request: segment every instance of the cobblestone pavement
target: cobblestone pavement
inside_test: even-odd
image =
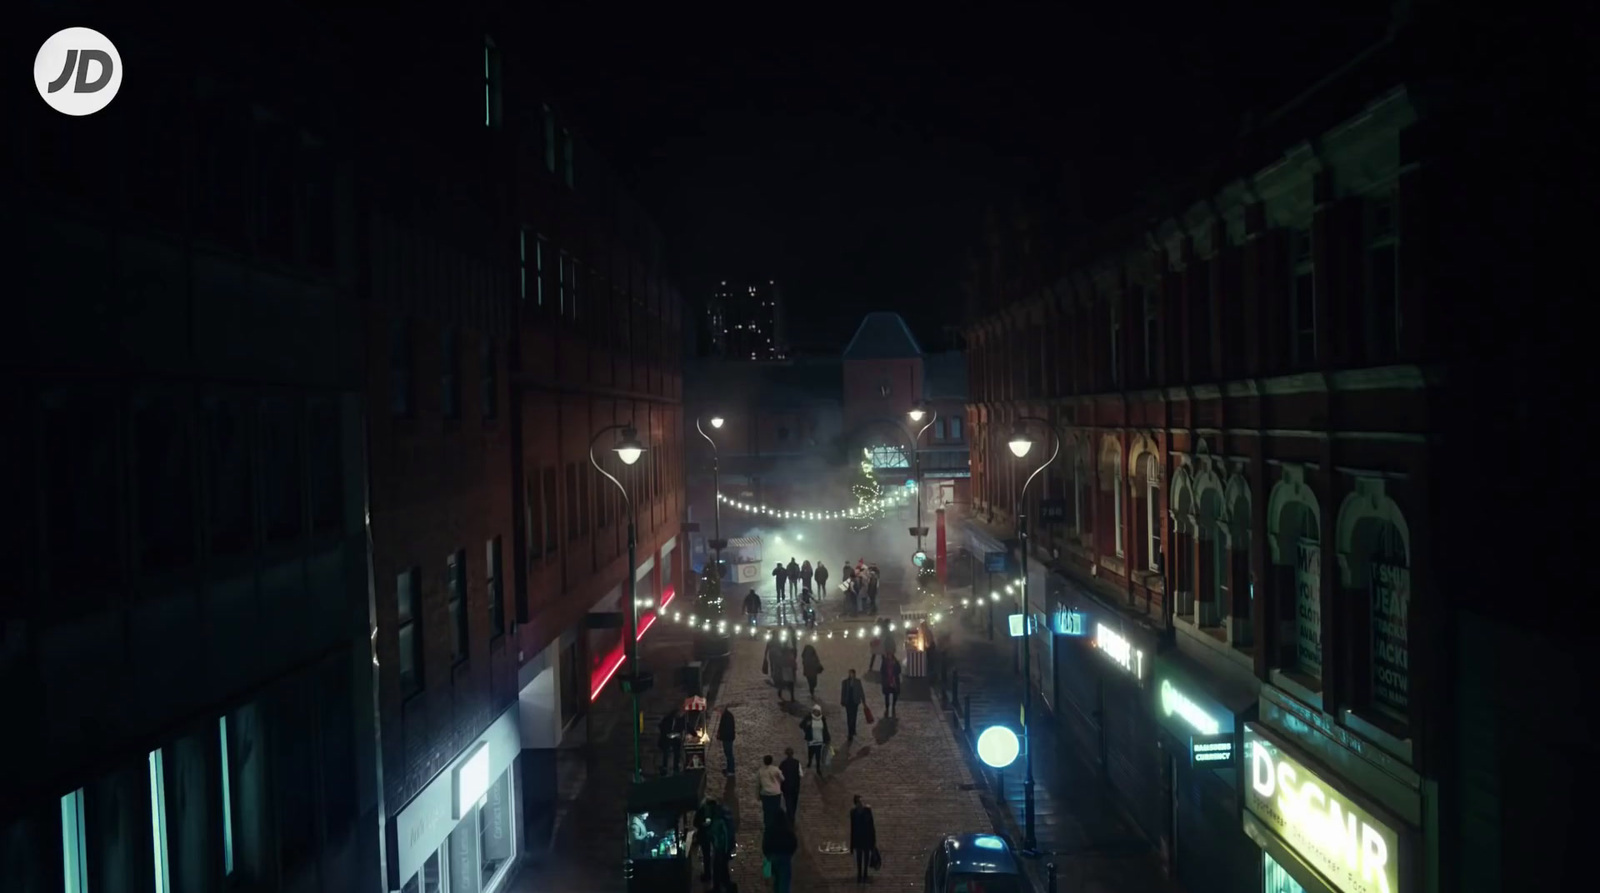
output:
[[[809,769],[803,783],[796,821],[800,845],[794,864],[794,891],[855,890],[853,856],[823,852],[833,844],[842,849],[848,842],[848,815],[853,795],[860,794],[874,811],[883,866],[872,886],[879,889],[920,890],[928,852],[941,833],[994,830],[961,746],[926,687],[908,683],[895,717],[886,719],[876,673],[866,676],[870,635],[860,638],[858,630],[871,628],[871,619],[828,618],[814,643],[824,668],[816,698],[824,708],[838,755],[822,780]],[[738,771],[733,779],[713,775],[707,787],[722,783],[722,801],[737,805],[739,854],[732,871],[741,891],[766,890],[771,884],[761,878],[761,814],[754,774],[766,753],[781,761],[785,747],[793,747],[803,764],[806,751],[798,723],[810,706],[805,679],[798,679],[799,704],[781,704],[767,677],[760,672],[764,640],[739,636],[719,693],[719,706],[730,706],[737,718],[739,734],[735,747]],[[846,721],[838,702],[840,681],[852,667],[861,675],[877,722],[870,726],[861,718],[855,744],[846,744]],[[898,618],[903,580],[890,578],[886,567],[878,614]],[[720,755],[712,766],[721,769]]]

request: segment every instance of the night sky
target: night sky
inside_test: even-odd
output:
[[[986,201],[1013,193],[1055,194],[1060,182],[1075,182],[1090,220],[1114,214],[1162,173],[1217,155],[1239,130],[1245,111],[1290,100],[1385,31],[1388,0],[1302,2],[1211,4],[1116,4],[1107,12],[1072,10],[1068,4],[942,5],[925,14],[890,16],[855,7],[730,6],[730,16],[686,15],[681,4],[647,15],[562,11],[550,42],[552,87],[569,112],[640,196],[667,234],[675,275],[689,297],[700,300],[720,278],[777,279],[786,285],[792,342],[803,351],[838,351],[865,311],[902,311],[928,347],[942,346],[942,327],[959,319],[961,277]]]

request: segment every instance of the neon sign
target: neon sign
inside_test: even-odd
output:
[[[1338,889],[1347,893],[1397,893],[1399,886],[1399,842],[1397,833],[1328,785],[1249,724],[1245,731],[1245,745],[1251,779],[1245,795],[1247,808]]]
[[[1102,623],[1096,625],[1096,646],[1114,662],[1139,679],[1144,679],[1145,657],[1144,651],[1134,648],[1127,638]]]
[[[1160,696],[1163,713],[1169,717],[1176,715],[1183,719],[1197,731],[1205,735],[1216,735],[1222,732],[1220,723],[1198,705],[1173,686],[1169,680],[1162,680],[1160,687]]]

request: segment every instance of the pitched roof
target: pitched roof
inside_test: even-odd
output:
[[[874,312],[866,315],[843,353],[843,358],[847,360],[910,359],[922,356],[922,349],[902,318],[894,312]]]

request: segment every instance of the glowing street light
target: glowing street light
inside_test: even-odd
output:
[[[716,429],[722,428],[724,424],[724,418],[720,416],[714,416],[709,420],[712,427]]]
[[[999,725],[989,727],[981,733],[977,741],[977,750],[979,758],[987,765],[998,770],[1002,770],[1014,763],[1021,750],[1018,736],[1010,729]]]

